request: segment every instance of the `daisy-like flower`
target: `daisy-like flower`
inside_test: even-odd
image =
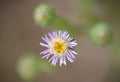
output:
[[[51,61],[51,65],[56,65],[56,64],[58,61],[61,67],[62,64],[66,65],[66,59],[71,62],[73,62],[75,58],[76,53],[77,54],[73,49],[77,44],[75,40],[71,37],[70,36],[68,33],[69,32],[63,31],[65,32],[60,31],[56,31],[54,32],[48,33],[48,35],[45,34],[45,36],[41,38],[47,43],[40,43],[40,45],[47,48],[47,49],[40,53],[41,54],[43,54],[42,58],[44,58],[49,59],[47,58],[51,57],[49,60],[50,63]]]

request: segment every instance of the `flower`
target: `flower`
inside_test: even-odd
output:
[[[68,33],[69,32],[63,31],[65,32],[60,31],[56,31],[48,33],[48,35],[45,34],[45,36],[41,38],[47,43],[40,43],[40,45],[47,48],[47,49],[40,53],[41,54],[45,55],[41,57],[44,58],[48,59],[50,56],[51,58],[50,57],[49,62],[50,62],[52,63],[50,64],[55,66],[58,61],[61,67],[62,64],[66,65],[66,59],[71,62],[73,62],[75,58],[75,56],[77,53],[72,49],[77,45],[76,40],[75,40],[71,37],[70,36]]]

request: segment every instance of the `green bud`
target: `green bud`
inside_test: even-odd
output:
[[[91,30],[90,33],[90,37],[93,42],[97,45],[101,46],[105,46],[106,45],[112,41],[112,30],[110,26],[108,24],[104,23],[100,23],[96,24]]]
[[[32,80],[36,78],[36,77],[39,73],[38,61],[37,61],[35,57],[31,55],[26,55],[28,56],[24,56],[19,59],[17,65],[17,71],[20,77],[24,80]]]
[[[35,23],[39,26],[45,26],[52,25],[56,18],[57,17],[56,14],[55,8],[52,8],[54,7],[48,4],[41,4],[39,5],[35,8],[34,15],[34,19]]]
[[[36,54],[27,54],[23,56],[18,60],[17,65],[17,72],[20,77],[24,80],[29,81],[33,80],[40,75],[41,75],[54,72],[56,69],[53,65],[52,67],[51,64],[44,60],[39,58],[36,56],[34,55]]]

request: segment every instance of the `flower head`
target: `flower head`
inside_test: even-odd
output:
[[[49,62],[51,62],[52,65],[56,65],[56,64],[58,61],[61,67],[62,64],[66,65],[66,59],[70,61],[71,62],[73,62],[75,58],[76,53],[77,54],[73,49],[77,44],[75,40],[71,37],[69,36],[68,32],[64,31],[65,32],[60,31],[56,31],[54,32],[48,33],[48,35],[45,34],[45,36],[41,38],[47,43],[40,43],[40,45],[47,48],[47,49],[40,53],[41,54],[45,55],[41,58],[46,58],[47,60],[50,56],[51,58],[50,57]]]

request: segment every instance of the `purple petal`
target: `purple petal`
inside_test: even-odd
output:
[[[76,41],[72,41],[72,42],[69,43],[72,44],[77,45]]]
[[[55,56],[52,60],[51,64],[54,65],[55,63]]]
[[[67,56],[71,58],[71,56],[67,51]]]
[[[75,52],[76,51],[70,50],[70,52],[72,52],[74,54],[79,54]]]
[[[50,40],[46,34],[45,33],[45,37],[44,37],[47,42],[50,42]]]
[[[51,64],[54,65],[56,65],[58,58],[56,57],[58,56],[54,57],[54,59],[53,59]]]
[[[69,51],[68,52],[71,56],[71,57],[75,59],[75,57],[73,53]]]
[[[57,56],[54,64],[55,66],[58,60],[58,57]]]
[[[56,37],[57,35],[57,33],[56,32],[52,32],[53,36]]]
[[[47,50],[42,51],[40,54],[46,54],[50,52],[48,48]]]
[[[40,43],[40,45],[44,47],[48,47],[48,45],[44,43]]]
[[[66,61],[65,56],[63,59],[64,63],[63,61],[64,65],[66,65]]]
[[[66,55],[67,59],[71,62],[74,62],[74,60]]]
[[[52,33],[48,33],[48,34],[52,39],[54,37]]]
[[[69,47],[72,48],[77,45],[76,41],[73,41],[69,43]]]
[[[42,58],[46,58],[47,56],[48,55],[44,55],[43,57],[42,55]]]
[[[68,33],[67,36],[64,38],[68,39],[69,35]]]
[[[49,53],[44,56],[41,57],[44,58],[48,59],[51,54],[52,53]]]
[[[54,59],[55,55],[53,55],[48,62],[50,62]]]
[[[77,42],[76,44],[72,44],[71,42],[70,47],[73,47],[77,45]]]
[[[67,40],[70,42],[73,38],[69,37]]]
[[[47,43],[48,43],[48,39],[47,41],[43,36],[42,39]]]
[[[62,35],[63,38],[65,38],[68,33],[65,31]]]
[[[60,57],[60,67],[64,61],[62,57]]]
[[[48,53],[46,59],[48,59],[51,54],[50,52],[49,55]]]

